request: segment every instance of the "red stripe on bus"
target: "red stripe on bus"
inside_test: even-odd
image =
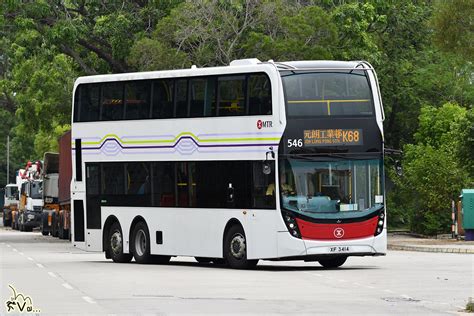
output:
[[[341,240],[361,238],[372,236],[374,236],[378,220],[378,216],[373,217],[373,218],[360,222],[341,224],[333,224],[323,223],[321,224],[313,223],[296,218],[297,224],[303,239],[322,240]]]

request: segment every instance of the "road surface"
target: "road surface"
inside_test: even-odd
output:
[[[256,269],[248,271],[233,270],[216,266],[199,264],[192,258],[181,257],[173,258],[169,265],[117,264],[105,259],[103,253],[88,253],[74,248],[69,242],[42,236],[37,232],[30,233],[14,231],[0,226],[0,315],[7,314],[7,303],[16,295],[18,303],[29,298],[33,301],[19,306],[30,306],[32,313],[43,315],[86,314],[233,314],[354,314],[389,315],[398,314],[441,315],[458,314],[464,308],[469,297],[473,297],[473,274],[474,260],[472,255],[391,251],[384,257],[349,258],[342,268],[331,270],[323,269],[318,263],[261,261]],[[11,303],[10,308],[19,308]]]

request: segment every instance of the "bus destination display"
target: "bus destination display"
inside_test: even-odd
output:
[[[340,145],[363,145],[362,136],[362,129],[317,129],[315,130],[304,130],[304,146],[308,147],[317,146]]]

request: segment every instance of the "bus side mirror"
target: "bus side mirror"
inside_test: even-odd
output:
[[[395,171],[398,176],[402,176],[403,174],[403,168],[400,160],[396,160],[394,165]]]

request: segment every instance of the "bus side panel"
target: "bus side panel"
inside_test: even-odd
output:
[[[276,210],[269,209],[267,210],[251,210],[247,212],[247,220],[245,225],[244,223],[244,229],[246,234],[247,244],[247,258],[250,259],[277,258],[278,254],[277,227],[277,218],[281,214]]]
[[[225,227],[230,219],[235,218],[243,225],[248,242],[248,259],[263,258],[277,258],[277,245],[275,223],[275,210],[260,210],[244,211],[240,210],[218,209],[163,208],[143,208],[139,209],[130,207],[102,207],[102,227],[109,216],[113,215],[118,218],[121,226],[124,240],[124,252],[129,253],[131,239],[131,226],[135,216],[141,216],[145,220],[149,230],[151,242],[151,254],[209,257],[222,258],[223,241]],[[163,239],[157,240],[157,233]]]

